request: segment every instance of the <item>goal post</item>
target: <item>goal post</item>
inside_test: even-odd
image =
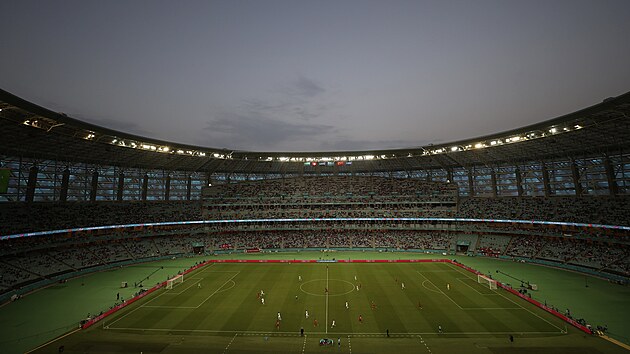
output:
[[[167,280],[166,287],[166,289],[173,289],[174,285],[176,284],[183,283],[184,278],[183,273],[172,278]]]
[[[487,285],[490,289],[495,290],[497,289],[497,281],[490,278],[481,274],[478,274],[478,283],[482,284]]]

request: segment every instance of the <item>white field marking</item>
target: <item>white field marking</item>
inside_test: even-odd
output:
[[[151,302],[163,295],[168,293],[167,292],[163,292],[148,301],[144,304],[135,308],[119,318],[109,324],[108,327],[116,323],[132,313],[136,311],[141,308],[160,308],[183,309],[196,309],[200,307],[204,303],[213,296],[230,281],[237,275],[241,272],[239,271],[235,274],[227,281],[216,290],[200,304],[194,307],[186,306],[173,306],[151,305],[147,305]],[[196,283],[194,283],[190,286],[192,286]]]
[[[425,276],[419,271],[416,271],[421,275],[431,284],[442,294],[454,303],[458,308],[463,309],[462,306],[461,306],[449,296],[445,293],[438,287],[433,283]]]
[[[329,282],[329,270],[327,265],[326,268],[326,316],[325,320],[326,322],[325,333],[328,333],[328,316],[329,298],[329,288],[328,290]]]
[[[349,352],[350,354],[352,353],[350,335],[348,335],[348,344]]]
[[[132,310],[128,312],[122,316],[118,318],[112,322],[108,325],[106,326],[110,327],[109,326],[114,324],[131,314],[155,300],[160,297],[167,293],[166,291],[161,292],[161,293],[145,302],[142,306],[138,306]]]
[[[157,296],[153,297],[145,302],[143,305],[139,306],[120,317],[115,320],[108,325],[108,326],[113,324],[119,321],[134,312],[143,307],[150,307],[146,305],[148,304],[155,300],[163,295],[170,293],[166,291],[164,291],[157,295]],[[190,278],[193,279],[199,279],[196,277],[194,278]],[[192,286],[197,283],[196,282],[191,285]],[[212,265],[216,264],[217,263],[213,263]],[[105,324],[105,320],[103,323]],[[203,279],[205,278],[200,278]]]
[[[201,273],[208,270],[209,269],[217,264],[218,263],[213,263],[209,266],[205,266],[202,270],[201,268],[200,274]]]
[[[464,308],[462,309],[468,311],[481,310],[524,310],[523,308],[519,307],[472,307],[468,308]]]
[[[530,310],[524,307],[520,304],[507,297],[500,292],[498,290],[495,290],[499,295],[511,302],[530,313],[547,323],[561,331],[562,333],[563,329],[554,324],[548,320],[544,318]],[[458,271],[462,272],[464,271],[459,270],[459,267],[452,265],[451,266],[456,268]],[[467,273],[462,273],[464,274],[468,277],[470,278]]]
[[[316,282],[316,281],[325,280],[323,279],[314,279],[301,283],[300,287],[300,291],[301,291],[306,294],[314,296],[328,296],[325,294],[323,295],[309,292],[303,289],[303,286],[309,283]],[[342,282],[349,284],[352,288],[352,289],[344,293],[329,295],[330,296],[343,296],[355,291],[355,285],[352,283],[348,281],[340,279],[330,279],[330,280]]]
[[[307,337],[308,336],[304,335],[304,339],[303,344],[302,353],[306,352],[305,351]]]
[[[483,296],[495,296],[500,294],[494,293],[485,294],[477,290],[476,288],[469,284],[467,280],[474,280],[471,278],[468,277],[464,278],[455,278],[472,289],[479,294]]]
[[[433,292],[440,294],[442,293],[439,290],[433,289],[430,288],[425,285],[426,282],[428,282],[428,280],[424,280],[422,283],[422,286],[426,289]]]
[[[185,289],[178,292],[177,292],[168,291],[168,289],[164,289],[166,290],[166,294],[171,295],[179,295],[183,293],[189,289],[193,286],[200,282],[200,281],[204,279],[205,278],[189,278],[192,279],[198,279],[198,280],[193,282],[190,286],[186,287]]]
[[[37,350],[55,342],[59,340],[75,333],[80,330],[82,329],[80,328],[78,328],[61,336],[51,340],[35,348],[25,352],[25,354],[28,354],[33,352]]]
[[[232,286],[229,287],[221,290],[218,292],[224,292],[229,290],[233,288],[235,288],[233,287],[237,284],[232,280],[229,281],[232,283]]]
[[[300,336],[300,334],[294,331],[288,332],[277,332],[231,330],[210,330],[196,329],[148,328],[144,328],[106,327],[105,330],[139,331],[172,332],[227,333],[238,333],[239,335],[262,336],[266,335],[271,336],[280,334],[294,336]],[[504,332],[444,332],[440,334],[435,332],[412,332],[401,334],[394,334],[390,336],[407,338],[420,335],[437,335],[441,336],[448,335],[495,335],[514,334],[515,331],[508,331]],[[383,332],[359,333],[340,332],[334,334],[339,336],[368,337],[383,337]],[[562,335],[567,334],[554,331],[541,332],[539,331],[524,332],[520,330],[515,332],[521,335],[533,335],[548,334]],[[316,332],[308,331],[309,335],[317,334],[320,335],[325,335],[325,332]]]
[[[235,274],[218,288],[209,296],[199,304],[196,308],[197,308],[201,307],[204,303],[217,293],[229,282],[241,272],[239,271]]]
[[[428,352],[429,353],[431,353],[431,351],[426,342],[421,335],[418,335],[419,338],[421,343],[424,344],[425,348]]]
[[[225,349],[224,348],[223,354],[225,354],[228,349],[238,335],[238,333],[235,333],[235,334],[232,339],[228,344]]]

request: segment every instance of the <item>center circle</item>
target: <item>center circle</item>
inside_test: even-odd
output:
[[[326,296],[326,288],[328,288],[328,296],[342,296],[350,293],[355,290],[355,285],[349,281],[337,279],[314,279],[301,283],[300,288],[301,291],[309,295],[316,296]]]

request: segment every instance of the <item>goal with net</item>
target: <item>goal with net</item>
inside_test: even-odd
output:
[[[490,289],[496,290],[497,288],[497,281],[490,278],[481,274],[478,274],[478,283],[483,284],[489,286]]]
[[[174,285],[181,283],[183,283],[184,278],[183,273],[172,278],[167,280],[166,289],[173,289]]]

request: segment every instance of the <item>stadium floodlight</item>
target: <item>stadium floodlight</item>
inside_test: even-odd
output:
[[[557,131],[557,129],[555,128],[551,128],[549,131],[550,133],[555,134]]]
[[[484,146],[484,144],[482,143],[477,143],[476,145],[475,143],[475,148],[483,148]]]
[[[167,152],[169,152],[170,148],[168,146],[164,146],[163,148],[162,146],[162,151]]]
[[[451,151],[454,152],[458,150],[459,148],[457,146],[453,146],[452,148],[451,146]]]
[[[578,129],[584,128],[583,127],[579,125],[575,125],[576,126],[573,128]]]

